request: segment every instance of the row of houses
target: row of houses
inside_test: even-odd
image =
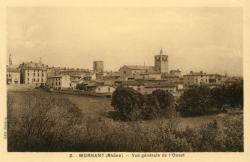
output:
[[[229,84],[233,80],[229,77],[216,74],[208,74],[202,71],[198,72],[189,71],[190,73],[183,75],[179,69],[168,71],[168,56],[164,54],[162,50],[161,50],[159,55],[155,55],[154,59],[155,61],[154,66],[126,65],[122,66],[117,72],[110,72],[104,71],[104,65],[103,61],[95,61],[93,65],[93,70],[86,69],[72,68],[50,67],[42,63],[41,61],[37,62],[26,62],[16,66],[12,65],[12,59],[9,60],[9,66],[7,66],[7,84],[22,84],[33,85],[37,87],[41,85],[54,89],[67,89],[76,90],[78,85],[84,85],[84,90],[99,93],[112,93],[115,88],[121,84],[132,88],[143,94],[148,94],[157,89],[160,89],[171,92],[174,96],[178,96],[187,88],[194,85],[207,85],[212,88],[224,84]]]
[[[76,86],[78,85],[82,85],[81,90],[92,93],[107,94],[112,95],[112,94],[118,86],[122,85],[123,86],[129,87],[137,91],[142,94],[150,94],[155,90],[160,89],[172,93],[175,97],[179,97],[182,93],[184,89],[183,88],[183,84],[181,83],[170,83],[166,81],[162,80],[161,81],[153,80],[143,80],[123,81],[115,81],[114,84],[105,84],[105,81],[88,81],[80,79],[77,84],[72,84],[73,82],[71,80],[69,75],[59,75],[57,76],[50,77],[47,79],[46,86],[55,90],[75,90],[80,88]]]

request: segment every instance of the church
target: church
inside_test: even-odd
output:
[[[168,72],[168,55],[166,55],[164,54],[162,49],[161,49],[158,55],[155,55],[154,60],[154,66],[133,65],[125,65],[119,69],[119,73],[121,78],[121,80],[126,81],[126,80],[143,79],[151,79],[160,80],[162,75],[163,74],[167,74]]]

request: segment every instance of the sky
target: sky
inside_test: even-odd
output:
[[[242,9],[234,7],[229,8],[213,7],[115,7],[11,7],[7,9],[7,52],[12,54],[13,63],[17,64],[28,61],[38,61],[41,56],[42,62],[51,66],[55,66],[81,68],[87,68],[92,69],[94,60],[104,60],[105,70],[117,71],[123,65],[145,65],[149,66],[154,65],[154,55],[158,55],[161,48],[169,58],[169,69],[180,69],[184,74],[190,71],[204,71],[208,73],[214,73],[234,75],[242,75],[243,71],[243,63],[242,46],[243,42],[242,15]]]

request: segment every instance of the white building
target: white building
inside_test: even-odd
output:
[[[8,66],[7,69],[6,80],[7,78],[7,84],[20,84],[20,69],[17,67],[12,66]]]
[[[197,85],[201,85],[208,84],[209,82],[209,75],[201,71],[199,72],[194,72],[190,71],[190,73],[185,75],[183,75],[183,80],[184,86],[188,87],[187,86]]]
[[[100,94],[112,94],[115,90],[116,88],[112,86],[106,85],[100,85],[102,86],[97,86],[94,92]]]
[[[51,88],[58,89],[66,89],[71,88],[71,83],[70,76],[68,75],[60,75],[56,76],[52,76],[47,78],[46,85],[47,86]]]
[[[47,66],[41,63],[36,63],[31,61],[31,62],[24,63],[20,64],[20,76],[21,74],[20,80],[21,84],[33,84],[37,86],[44,85],[46,83],[47,75]]]

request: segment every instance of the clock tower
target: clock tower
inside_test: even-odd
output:
[[[168,56],[163,54],[163,50],[161,48],[160,53],[159,55],[155,55],[155,71],[161,73],[168,73]]]

